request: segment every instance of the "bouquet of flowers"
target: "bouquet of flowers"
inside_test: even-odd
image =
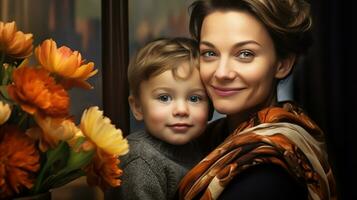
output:
[[[56,42],[49,38],[35,48],[34,53],[35,59],[38,64],[30,65],[29,59],[33,52],[33,35],[18,31],[15,22],[5,23],[0,21],[0,199],[7,199],[46,192],[53,188],[62,186],[82,176],[86,176],[88,184],[98,186],[102,189],[119,186],[120,182],[119,178],[122,172],[118,167],[119,156],[126,154],[128,150],[127,140],[123,138],[121,130],[116,128],[106,116],[96,106],[86,109],[83,113],[79,125],[75,125],[74,118],[69,112],[70,97],[67,91],[74,87],[88,89],[93,88],[86,80],[98,72],[94,68],[94,63],[83,60],[80,53],[65,46],[58,48]]]

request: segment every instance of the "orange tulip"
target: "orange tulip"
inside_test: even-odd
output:
[[[24,58],[28,57],[32,54],[33,46],[33,35],[29,33],[30,34],[25,34],[21,31],[17,31],[17,28],[15,22],[7,23],[1,22],[0,20],[0,52],[2,52],[11,57],[18,58]]]
[[[105,153],[107,152],[100,150],[102,149],[97,149],[96,153],[91,163],[84,169],[86,173],[87,179],[87,183],[92,186],[98,186],[104,191],[109,188],[112,187],[116,187],[120,186],[121,182],[122,181],[118,178],[122,175],[122,171],[118,166],[119,162],[121,161],[117,158],[118,157],[111,154]]]
[[[64,83],[65,87],[69,87],[76,86],[88,89],[92,87],[86,80],[97,73],[98,70],[94,70],[94,63],[92,62],[85,64],[80,53],[77,51],[73,51],[69,48],[65,46],[58,48],[56,42],[51,39],[47,39],[40,45],[35,49],[35,54],[37,59],[42,66],[44,68],[50,72],[58,75],[64,79]]]
[[[8,86],[8,92],[11,98],[19,104],[23,110],[30,114],[34,115],[38,112],[43,113],[52,117],[63,117],[68,116],[69,110],[69,96],[66,90],[60,85],[56,84],[54,79],[50,76],[48,72],[43,69],[38,69],[31,67],[24,66],[14,70],[13,75],[13,79],[14,83]]]

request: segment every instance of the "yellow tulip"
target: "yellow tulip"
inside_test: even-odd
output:
[[[8,104],[4,103],[1,100],[0,103],[0,125],[4,124],[9,118],[11,114],[11,110]]]
[[[2,52],[11,57],[18,58],[24,58],[28,57],[32,54],[33,44],[33,35],[29,33],[25,35],[22,31],[17,31],[17,28],[15,22],[7,23],[1,22],[0,20],[0,52]]]
[[[65,79],[70,79],[71,84],[75,86],[79,86],[85,88],[92,88],[85,80],[96,74],[98,70],[94,70],[94,62],[89,62],[85,65],[80,53],[77,51],[73,51],[69,48],[65,46],[58,48],[56,42],[51,39],[47,39],[40,45],[35,49],[35,54],[38,61],[46,70],[50,72],[58,75]]]
[[[98,107],[95,106],[85,110],[82,116],[81,121],[80,127],[84,135],[90,139],[95,145],[107,153],[119,156],[128,153],[128,144],[127,140],[123,138],[121,129],[116,129],[114,125],[111,122],[109,118],[103,116],[103,111],[100,111]]]

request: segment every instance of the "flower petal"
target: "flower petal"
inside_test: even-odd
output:
[[[123,138],[122,133],[120,129],[116,129],[114,125],[111,122],[109,118],[103,116],[103,112],[97,107],[92,107],[86,110],[85,110],[82,116],[80,127],[84,135],[86,136],[101,149],[110,154],[117,155],[125,155],[128,151],[128,145],[127,140]]]

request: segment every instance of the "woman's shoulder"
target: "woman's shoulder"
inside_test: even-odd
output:
[[[265,123],[286,122],[291,123],[302,127],[311,135],[320,142],[324,142],[324,134],[323,132],[313,119],[311,119],[306,111],[297,103],[293,101],[283,101],[278,103],[273,107],[269,107],[258,112],[256,121],[259,123]]]
[[[239,176],[233,179],[231,183],[227,186],[219,198],[224,200],[235,199],[247,200],[264,199],[268,200],[273,199],[288,199],[295,200],[307,199],[307,189],[306,185],[302,184],[297,181],[285,170],[281,167],[276,165],[270,164],[264,164],[255,166],[243,171]]]

